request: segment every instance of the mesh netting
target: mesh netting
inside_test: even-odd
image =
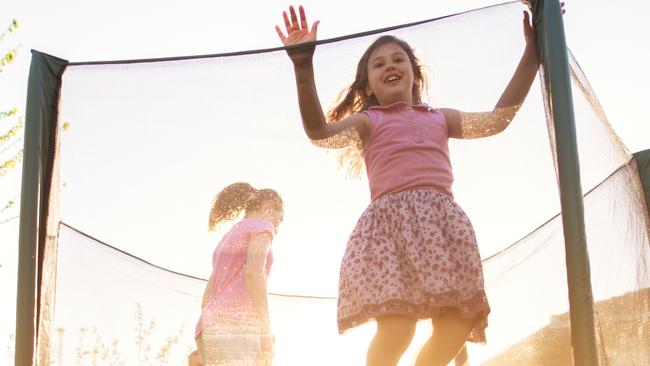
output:
[[[238,180],[277,190],[284,199],[285,217],[273,242],[274,262],[269,282],[271,327],[275,338],[275,365],[361,365],[375,325],[367,324],[339,336],[336,327],[336,299],[339,264],[350,232],[369,200],[367,179],[348,179],[337,163],[337,152],[315,148],[305,135],[300,122],[291,63],[283,50],[145,62],[71,64],[64,73],[58,118],[72,127],[61,136],[62,225],[59,234],[51,361],[56,365],[183,365],[194,345],[194,327],[201,310],[201,296],[211,269],[211,253],[228,226],[213,234],[206,229],[212,198],[223,187]],[[449,141],[455,180],[453,194],[473,222],[484,262],[486,289],[492,310],[487,331],[488,344],[468,346],[469,363],[495,365],[558,365],[571,363],[566,273],[557,184],[542,91],[536,82],[512,124],[501,134],[485,139]],[[608,365],[650,364],[649,332],[648,215],[634,160],[614,134],[576,61],[571,60],[581,173],[585,203],[585,216],[601,356]],[[452,107],[467,111],[491,110],[514,70],[524,47],[521,25],[521,4],[510,3],[389,31],[410,43],[427,68],[429,80],[428,103],[435,107]],[[356,61],[378,33],[334,41],[317,46],[315,58],[316,81],[325,110],[334,103],[340,90],[353,80]],[[431,330],[427,322],[420,322],[415,340],[401,363],[410,364]]]

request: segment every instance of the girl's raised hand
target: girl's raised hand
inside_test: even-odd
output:
[[[299,5],[299,13],[300,19],[299,21],[294,6],[289,6],[289,16],[286,11],[283,11],[283,17],[286,30],[286,36],[279,26],[275,26],[276,31],[284,46],[291,46],[303,43],[316,41],[317,37],[317,28],[320,21],[315,21],[310,28],[306,17],[304,8]],[[314,51],[314,47],[302,47],[287,51],[294,64],[299,64],[311,60]]]
[[[539,56],[534,28],[531,23],[530,16],[528,11],[523,11],[523,28],[526,45],[525,53],[529,56],[529,59],[534,60],[535,64],[539,62]]]
[[[535,33],[534,28],[531,22],[530,16],[528,11],[524,11],[523,23],[523,27],[524,35],[526,43],[527,50],[534,52],[536,58],[537,56],[537,49],[535,37]],[[566,13],[564,8],[565,2],[561,2],[561,6],[562,14]]]

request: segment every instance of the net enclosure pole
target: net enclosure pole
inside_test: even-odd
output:
[[[595,366],[599,365],[595,331],[594,308],[590,274],[590,267],[585,230],[583,196],[581,185],[575,123],[568,58],[561,5],[558,0],[533,0],[531,4],[533,11],[533,17],[544,76],[545,86],[548,93],[548,104],[553,121],[556,143],[558,180],[560,193],[567,273],[572,348],[575,366]]]
[[[47,173],[46,169],[51,147],[50,136],[57,119],[57,104],[61,77],[67,61],[33,50],[28,80],[25,123],[23,164],[21,181],[18,266],[16,304],[15,361],[15,366],[31,366],[35,364],[37,317],[38,274],[38,248],[43,210],[43,182]]]

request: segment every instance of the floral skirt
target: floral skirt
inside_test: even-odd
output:
[[[485,330],[490,309],[485,294],[481,259],[472,225],[464,212],[451,197],[434,190],[423,189],[406,191],[387,195],[372,201],[360,218],[350,237],[340,270],[338,310],[338,325],[340,334],[348,329],[385,315],[401,315],[419,319],[428,319],[454,311],[462,318],[473,320],[473,327],[468,337],[470,342],[485,342]]]

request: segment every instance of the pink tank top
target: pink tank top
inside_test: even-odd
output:
[[[364,151],[364,156],[372,200],[387,194],[414,189],[434,189],[453,197],[451,189],[453,178],[448,147],[448,126],[444,113],[425,104],[410,106],[403,102],[398,102],[385,106],[374,106],[365,111],[370,120],[370,131]]]
[[[253,218],[248,218],[239,222],[225,235],[213,253],[213,270],[211,276],[212,281],[208,296],[207,302],[196,325],[195,336],[199,335],[204,328],[216,323],[229,326],[253,326],[256,322],[245,279],[245,267],[250,239],[256,234],[265,233],[274,234],[274,227],[268,220]],[[267,256],[265,272],[267,279],[273,260],[272,254],[270,250]]]

